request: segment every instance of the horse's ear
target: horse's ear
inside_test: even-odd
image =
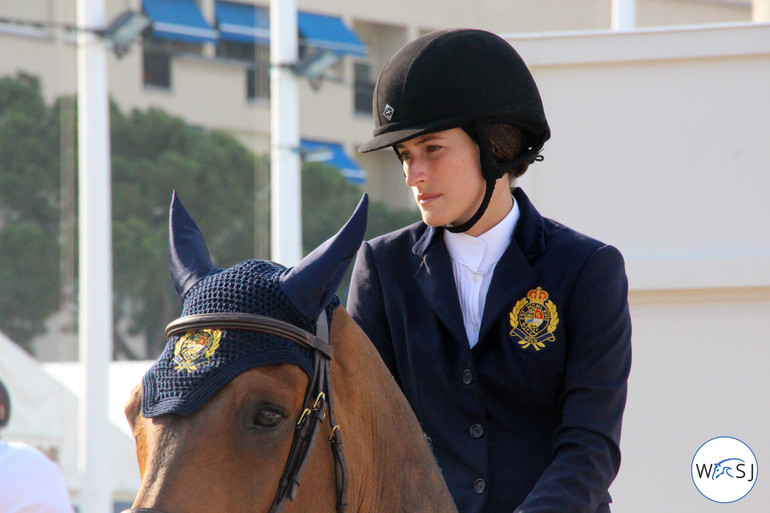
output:
[[[174,191],[172,197],[169,219],[169,268],[177,293],[183,298],[192,286],[215,269],[203,236],[198,227]]]
[[[333,236],[305,257],[295,266],[284,273],[280,279],[281,288],[295,307],[309,319],[315,319],[333,296],[343,278],[363,239],[367,222],[368,196],[365,194],[347,223]]]

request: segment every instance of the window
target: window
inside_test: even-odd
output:
[[[194,55],[199,56],[203,55],[203,45],[199,43],[177,41],[147,37],[143,41],[143,85],[171,89],[171,59],[179,55]]]
[[[219,58],[236,60],[247,63],[246,75],[247,99],[269,99],[269,46],[264,44],[247,43],[234,41],[220,40],[216,48],[216,53]]]
[[[354,62],[354,113],[371,115],[373,93],[374,95],[375,82],[372,78],[372,68],[369,63],[361,62]]]
[[[145,47],[143,51],[143,85],[169,89],[171,85],[171,62],[170,54],[162,49],[154,49]]]
[[[243,42],[230,41],[222,39],[217,43],[216,50],[217,57],[225,59],[230,59],[242,61],[251,62],[256,59],[257,51],[257,45]]]
[[[258,62],[255,67],[247,70],[247,96],[249,100],[260,99],[269,99],[270,86],[269,71],[269,65],[262,65]]]

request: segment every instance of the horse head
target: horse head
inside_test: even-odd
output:
[[[268,261],[249,260],[221,270],[212,263],[202,233],[175,194],[170,209],[169,260],[173,282],[183,301],[182,316],[167,327],[167,347],[131,395],[125,411],[136,441],[141,483],[132,511],[260,513],[305,512],[456,511],[411,409],[366,336],[347,314],[334,294],[360,244],[365,231],[367,200],[365,196],[344,228],[291,269]]]

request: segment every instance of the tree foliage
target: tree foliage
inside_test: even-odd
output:
[[[302,213],[303,233],[303,250],[307,254],[337,232],[350,217],[362,196],[362,190],[357,186],[352,184],[335,168],[322,163],[311,163],[303,167],[302,183],[303,209]],[[367,227],[365,239],[369,239],[415,222],[421,218],[416,210],[402,210],[389,208],[385,203],[370,200],[367,219]],[[351,266],[337,291],[337,294],[345,304],[352,270]]]
[[[45,106],[38,79],[30,75],[21,74],[16,78],[0,78],[0,330],[29,350],[29,341],[44,330],[44,321],[52,312],[59,301],[58,244],[58,142],[55,118]]]
[[[163,332],[165,325],[179,315],[181,303],[174,293],[168,273],[168,207],[173,189],[197,221],[206,238],[215,265],[228,266],[234,262],[252,258],[254,245],[254,186],[256,174],[267,172],[267,168],[231,136],[221,132],[196,130],[187,126],[183,120],[157,109],[135,110],[125,116],[114,105],[111,112],[113,194],[113,240],[115,319],[127,335],[143,337],[147,342],[147,354],[138,356],[157,356],[165,343]],[[124,333],[117,330],[116,340],[119,344]]]
[[[115,337],[118,357],[155,358],[165,344],[164,327],[181,312],[181,304],[173,289],[167,268],[168,206],[174,189],[203,231],[215,265],[226,267],[250,258],[265,258],[264,224],[269,222],[268,162],[255,156],[228,133],[191,128],[181,119],[156,108],[126,112],[111,104],[112,215]],[[62,98],[46,108],[38,80],[28,74],[0,79],[0,330],[31,352],[31,340],[45,330],[45,320],[61,308],[60,252],[67,235],[61,229],[62,184],[60,177],[63,161],[76,158],[74,149],[61,147],[62,130],[75,131],[73,118],[61,114],[73,110],[73,99]],[[359,188],[349,183],[335,168],[321,164],[308,164],[302,172],[304,253],[311,251],[339,229],[353,211],[362,194]],[[371,202],[367,238],[417,220],[416,212],[392,211],[382,204]],[[129,339],[145,341],[138,351],[125,341]],[[338,292],[345,299],[347,279]],[[64,263],[76,268],[75,262]]]

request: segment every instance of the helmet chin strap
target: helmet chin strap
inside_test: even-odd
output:
[[[484,214],[490,202],[495,187],[496,181],[506,173],[509,168],[508,163],[498,165],[495,161],[492,151],[490,139],[486,123],[478,119],[474,120],[475,127],[476,143],[478,144],[482,177],[485,179],[486,185],[485,192],[481,203],[479,207],[472,217],[465,222],[457,226],[447,226],[444,228],[453,233],[460,233],[465,232],[472,228],[481,218]]]
[[[530,164],[536,160],[542,160],[540,153],[542,146],[529,149],[525,152],[512,160],[497,163],[492,152],[491,143],[487,127],[487,123],[478,119],[474,119],[475,134],[468,133],[475,140],[479,147],[481,170],[482,175],[486,183],[486,187],[483,199],[479,207],[472,217],[462,224],[455,226],[448,225],[444,228],[452,233],[461,233],[470,230],[483,216],[490,202],[497,180],[507,173],[516,169],[523,164]]]
[[[486,182],[485,194],[479,207],[472,217],[467,221],[457,226],[448,225],[444,228],[452,233],[461,233],[470,230],[479,220],[485,212],[488,206],[495,187],[495,180],[488,180]]]

